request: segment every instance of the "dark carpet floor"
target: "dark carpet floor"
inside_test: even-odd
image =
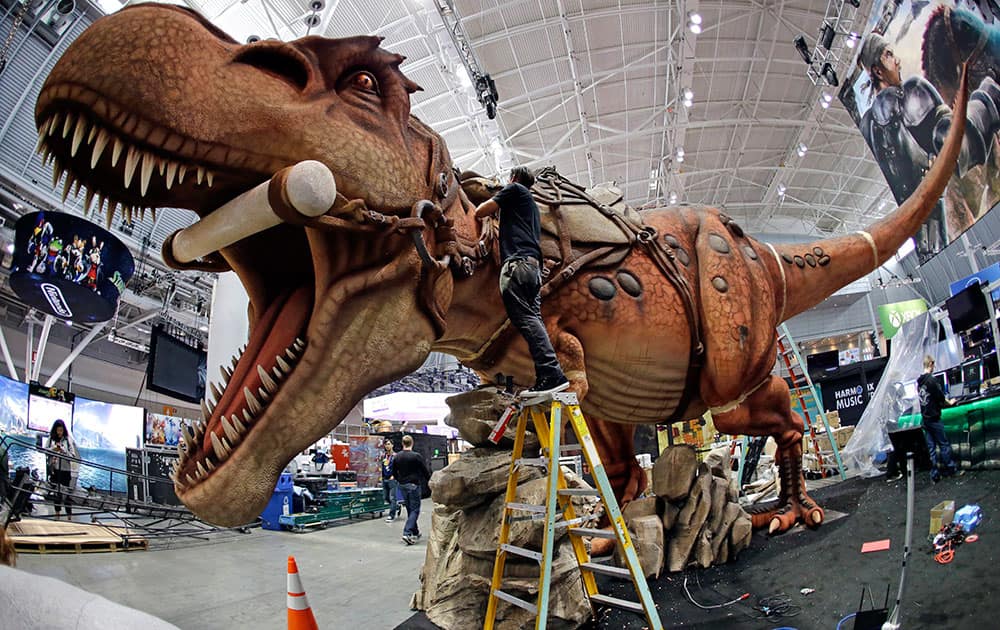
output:
[[[665,628],[732,628],[765,629],[788,627],[800,630],[834,630],[843,617],[858,610],[863,588],[869,587],[879,608],[890,585],[890,609],[898,588],[905,529],[906,481],[886,483],[885,478],[855,479],[816,491],[812,496],[826,509],[847,514],[814,530],[802,530],[775,537],[756,532],[749,548],[735,561],[722,566],[663,575],[649,584]],[[917,473],[913,535],[914,547],[908,571],[901,621],[905,629],[939,628],[983,630],[1000,627],[1000,602],[995,599],[1000,581],[1000,519],[995,518],[1000,501],[1000,471],[981,471],[933,484],[925,473]],[[928,539],[930,509],[942,500],[954,500],[957,508],[969,503],[979,503],[986,517],[977,530],[979,541],[959,546],[950,565],[936,563]],[[617,610],[606,610],[592,627],[596,629],[641,629],[647,625],[643,617]],[[789,604],[800,609],[795,617],[763,616],[755,608],[761,599],[780,594],[786,595]],[[701,610],[686,599],[683,587],[685,575],[692,595],[702,605],[718,604],[750,592],[749,599],[720,609]],[[600,583],[602,593],[635,600],[630,584],[608,580]],[[398,627],[409,630],[435,629],[421,612]],[[891,538],[890,550],[861,554],[863,542]],[[841,626],[846,630],[855,627],[850,619]],[[801,595],[802,588],[816,589],[810,595]]]

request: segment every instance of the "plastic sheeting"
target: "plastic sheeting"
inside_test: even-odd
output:
[[[875,464],[876,459],[881,459],[881,454],[891,450],[888,432],[896,429],[900,416],[912,413],[919,413],[916,380],[923,371],[923,358],[929,354],[935,361],[935,372],[961,364],[961,342],[951,331],[950,322],[946,319],[936,323],[929,313],[924,313],[903,325],[892,340],[892,352],[882,377],[850,439],[840,453],[846,470],[867,477],[881,474]],[[947,338],[939,342],[939,327],[943,327]]]

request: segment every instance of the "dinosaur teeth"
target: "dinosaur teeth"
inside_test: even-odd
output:
[[[258,388],[258,395],[265,403],[270,400],[270,394],[263,388]]]
[[[62,114],[57,113],[50,120],[47,132],[47,135],[51,136],[55,134],[57,129],[59,125]]]
[[[173,184],[174,179],[177,172],[178,164],[172,161],[167,162],[165,177],[166,177],[165,182],[166,189],[170,190]]]
[[[258,374],[261,379],[262,383],[266,390],[273,394],[277,392],[278,388],[277,384],[263,367],[258,364],[257,367]]]
[[[210,433],[210,438],[214,452],[220,461],[226,460],[228,454],[227,450],[224,447],[216,432]]]
[[[124,148],[124,143],[120,139],[116,137],[113,144],[112,153],[111,166],[115,167],[120,158],[122,152]]]
[[[216,467],[212,464],[210,460],[206,458],[204,461],[205,461],[205,465],[207,468],[209,472],[214,471]]]
[[[235,427],[241,434],[246,432],[247,430],[246,426],[251,424],[252,424],[252,418],[249,411],[245,408],[243,411],[244,418],[247,424],[245,425],[241,422],[234,416],[233,421]]]
[[[209,409],[208,405],[203,398],[200,402],[201,408],[204,418],[208,419],[211,417],[211,413]]]
[[[217,403],[221,401],[222,397],[222,393],[214,381],[210,383],[210,388],[215,399]]]
[[[260,403],[250,390],[245,386],[243,392],[247,403],[247,407],[253,415],[259,414],[262,409],[262,407]]]
[[[221,420],[222,427],[225,434],[227,438],[234,442],[238,439],[238,434],[234,427],[231,423],[227,418],[223,416]],[[232,418],[236,419],[235,414]]]
[[[197,167],[196,174],[196,180],[197,184],[201,184],[204,178],[205,174],[205,169],[202,167]]]
[[[220,365],[220,372],[222,376],[223,381],[226,386],[229,382],[233,374],[233,372],[228,369],[225,365]]]
[[[127,151],[125,164],[124,177],[124,182],[125,188],[128,188],[130,185],[138,165],[140,156],[138,151],[133,147],[129,146]]]
[[[75,157],[76,153],[77,153],[87,131],[88,124],[84,118],[81,116],[76,125],[71,145],[71,149],[70,151],[71,157]]]
[[[146,152],[142,152],[142,163],[140,177],[140,196],[145,196],[146,192],[147,192],[155,163],[155,157],[150,153]]]
[[[70,130],[74,128],[74,124],[76,115],[71,113],[66,116],[66,118],[63,127],[62,134],[62,138],[67,138]]]
[[[190,474],[186,474],[185,476],[186,482],[187,480],[188,485],[195,485],[196,483],[196,479],[191,476]]]
[[[292,368],[279,354],[276,358],[276,362],[278,366],[286,374],[291,374]]]

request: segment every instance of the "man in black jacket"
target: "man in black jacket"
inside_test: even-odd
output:
[[[924,372],[917,380],[923,427],[931,463],[931,479],[936,483],[944,476],[962,475],[965,471],[958,471],[952,457],[950,444],[941,421],[941,408],[954,406],[954,400],[946,398],[940,385],[933,375],[935,363],[932,357],[926,355],[923,362]]]
[[[569,383],[562,370],[542,320],[540,310],[541,273],[540,220],[539,210],[530,192],[535,180],[533,173],[526,167],[520,166],[512,169],[509,183],[492,198],[479,205],[475,214],[479,220],[499,213],[499,239],[501,260],[500,291],[510,321],[526,340],[534,364],[536,381],[530,393],[554,393],[567,388]]]
[[[399,483],[407,513],[407,519],[403,530],[402,541],[409,545],[414,544],[421,536],[418,526],[418,520],[421,504],[422,484],[430,479],[430,473],[422,456],[412,450],[413,440],[411,436],[405,434],[402,439],[403,451],[397,454],[393,463],[393,475]]]

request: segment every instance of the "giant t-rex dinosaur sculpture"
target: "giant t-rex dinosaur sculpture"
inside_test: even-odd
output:
[[[140,4],[98,20],[67,49],[42,88],[35,108],[41,147],[55,163],[56,180],[66,170],[66,189],[81,185],[113,214],[120,203],[129,215],[139,208],[182,207],[205,217],[223,203],[298,160],[320,160],[334,173],[340,194],[327,218],[269,228],[205,258],[199,268],[234,269],[250,295],[250,341],[187,447],[176,475],[176,494],[200,517],[219,524],[240,525],[257,517],[289,458],[330,431],[365,394],[418,368],[431,351],[447,352],[484,374],[506,373],[523,385],[533,382],[533,367],[522,339],[507,332],[495,258],[480,243],[482,232],[440,137],[410,114],[410,94],[419,88],[398,70],[403,58],[381,49],[377,36],[334,40],[316,37],[241,45],[192,11],[172,6]],[[556,350],[590,421],[620,498],[627,501],[642,487],[642,477],[632,454],[633,425],[696,416],[711,408],[717,429],[730,434],[771,435],[777,440],[782,489],[779,504],[754,520],[784,531],[798,519],[815,526],[824,513],[806,494],[801,478],[802,421],[792,409],[785,381],[770,374],[776,355],[775,327],[885,262],[918,227],[940,195],[956,160],[965,112],[964,89],[946,146],[917,192],[894,213],[862,232],[801,245],[772,245],[756,241],[717,209],[685,207],[621,212],[596,204],[613,221],[587,230],[613,234],[602,247],[582,246],[568,228],[559,235],[554,279],[542,311]],[[551,203],[549,219],[564,227],[573,223],[560,203],[586,195],[553,175],[538,192]]]

